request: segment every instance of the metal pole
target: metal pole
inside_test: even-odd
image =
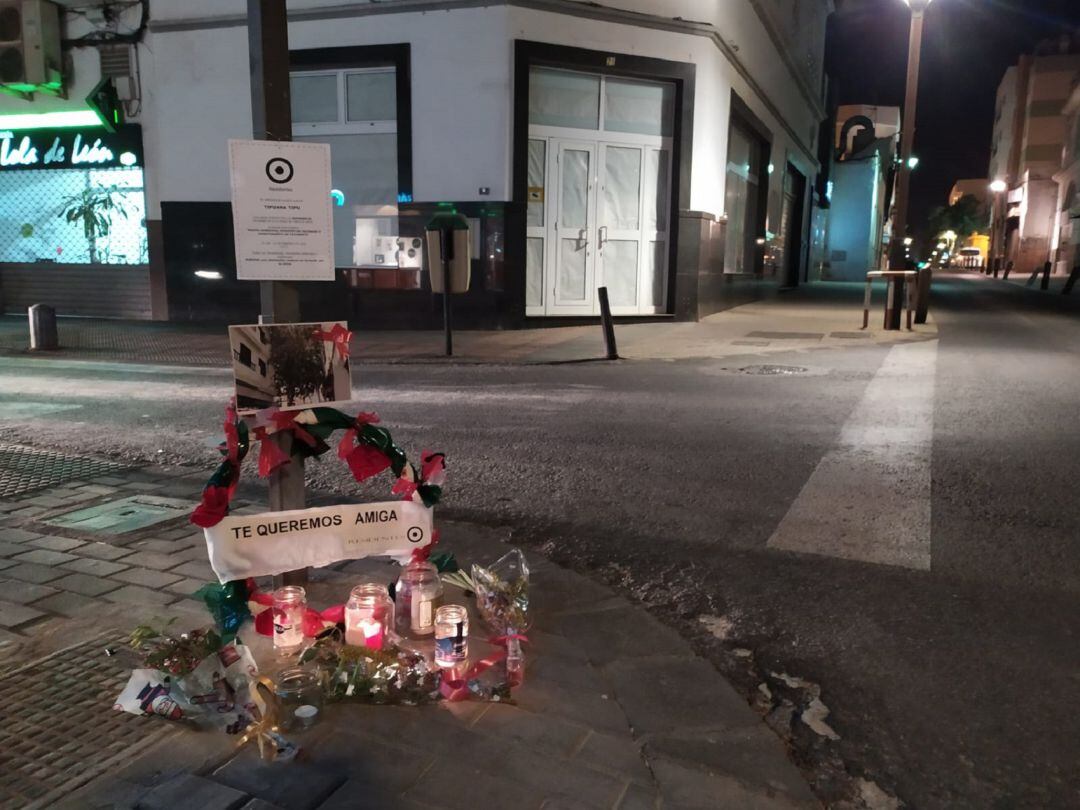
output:
[[[901,147],[901,157],[897,181],[896,200],[893,222],[890,269],[901,270],[906,269],[906,259],[904,253],[904,243],[907,227],[911,168],[909,162],[912,155],[915,131],[916,109],[923,23],[923,11],[913,11],[910,30],[908,64]]]
[[[288,141],[292,138],[289,84],[289,56],[286,5],[285,0],[247,0],[253,135],[254,139]],[[304,465],[302,456],[292,456],[293,436],[287,432],[279,432],[271,438],[281,450],[292,457],[291,463],[283,465],[269,477],[269,505],[272,512],[305,508]],[[264,323],[286,323],[300,321],[298,289],[292,284],[272,281],[260,281],[260,321]],[[305,585],[309,579],[307,569],[286,572],[275,579],[275,585]]]
[[[602,325],[606,349],[606,359],[613,360],[619,359],[608,296],[608,292],[606,286],[602,286],[598,288],[598,295],[601,313]]]
[[[1049,278],[1054,264],[1050,261],[1044,263],[1040,288],[1042,290],[1049,290]]]
[[[452,324],[452,315],[450,295],[451,286],[451,265],[454,249],[454,232],[446,228],[440,228],[439,233],[443,278],[443,293],[442,298],[444,325],[445,356],[450,357],[453,353]]]

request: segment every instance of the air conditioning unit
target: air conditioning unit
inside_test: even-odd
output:
[[[0,0],[0,89],[22,93],[31,93],[38,90],[59,93],[62,89],[62,62],[59,11],[56,5],[46,0]]]

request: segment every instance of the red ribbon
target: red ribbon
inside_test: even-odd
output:
[[[235,486],[235,485],[224,487],[213,485],[209,485],[204,489],[200,503],[190,516],[190,522],[202,528],[209,528],[216,525],[227,515]]]
[[[460,678],[447,677],[445,673],[440,683],[439,691],[443,698],[452,702],[464,700],[470,696],[468,682],[475,679],[488,669],[506,658],[508,654],[507,643],[510,639],[517,639],[521,641],[528,641],[526,636],[519,634],[510,634],[489,639],[489,643],[494,644],[500,647],[489,655],[478,662]]]
[[[384,453],[377,449],[368,445],[361,444],[355,446],[347,458],[347,463],[354,477],[359,483],[377,475],[391,466],[391,461]]]
[[[344,604],[331,606],[319,612],[309,607],[305,612],[302,622],[302,629],[305,637],[315,637],[323,631],[326,622],[337,624],[344,621]],[[261,591],[255,588],[253,581],[248,580],[249,592],[248,600],[268,608],[258,613],[255,617],[255,631],[265,636],[273,636],[274,630],[274,617],[275,611],[272,594]]]
[[[314,330],[313,337],[320,340],[332,342],[336,350],[344,358],[350,357],[350,342],[354,334],[339,323],[335,323],[331,330],[327,332],[320,329]]]
[[[303,426],[296,422],[297,412],[289,411],[276,411],[269,416],[274,425],[276,431],[288,430],[292,430],[295,436],[299,438],[312,447],[316,447],[318,443],[315,437],[308,432]]]
[[[260,440],[260,452],[258,462],[258,473],[260,477],[266,477],[283,465],[290,463],[290,457],[272,440],[267,437],[264,430]]]
[[[410,500],[418,488],[418,484],[403,476],[398,478],[391,490],[391,494],[402,494],[402,500]]]

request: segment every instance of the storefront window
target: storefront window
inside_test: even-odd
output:
[[[137,132],[69,131],[0,132],[0,147],[8,159],[0,168],[0,263],[41,263],[134,265],[147,264],[148,256],[143,170],[140,166],[141,141]]]
[[[763,149],[760,139],[734,121],[730,131],[725,199],[727,226],[724,272],[730,274],[755,273],[757,253],[757,238],[763,234],[763,224],[760,220],[760,182]]]

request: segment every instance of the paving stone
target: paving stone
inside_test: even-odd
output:
[[[514,706],[494,704],[490,706],[480,717],[473,727],[477,732],[501,739],[511,740],[557,756],[571,756],[590,734],[589,728],[574,724],[548,714],[533,714]]]
[[[660,795],[655,789],[647,788],[635,784],[631,784],[617,806],[617,810],[657,810],[660,806]]]
[[[204,580],[200,580],[191,578],[187,578],[174,582],[167,586],[168,590],[187,596],[192,596],[195,592],[208,583]]]
[[[729,731],[657,736],[650,737],[645,747],[648,757],[662,756],[669,760],[703,767],[712,772],[735,777],[748,786],[781,792],[799,801],[814,802],[814,796],[798,769],[789,759],[779,738],[763,724]]]
[[[28,545],[60,552],[65,552],[79,547],[85,545],[84,541],[72,538],[62,537],[49,535],[45,535],[40,537],[29,540]]]
[[[212,580],[217,578],[208,562],[204,560],[204,562],[190,561],[171,569],[171,572],[181,574],[187,577],[196,578],[201,578],[205,580]]]
[[[22,543],[42,536],[40,533],[17,528],[0,527],[0,540],[17,543]]]
[[[23,544],[1,540],[0,541],[0,556],[7,557],[13,557],[19,554],[24,553],[28,550],[28,546]]]
[[[37,506],[24,506],[20,504],[19,508],[10,512],[9,514],[14,517],[23,518],[32,518],[43,514],[47,511],[45,508]]]
[[[125,483],[125,479],[112,476],[104,476],[94,479],[94,483],[85,484],[80,487],[83,491],[92,492],[101,495],[107,495],[115,493],[119,485]]]
[[[287,810],[278,805],[255,798],[241,806],[240,810]]]
[[[127,548],[100,542],[91,542],[79,548],[78,553],[81,556],[86,556],[98,559],[112,561],[127,556],[131,554],[131,550]]]
[[[177,560],[170,555],[159,552],[147,551],[137,551],[125,558],[125,563],[129,564],[157,570],[167,570],[177,564]]]
[[[55,508],[67,505],[67,501],[60,497],[50,494],[43,494],[34,496],[23,501],[24,504],[35,506],[41,506],[47,508]]]
[[[73,573],[51,583],[51,586],[86,596],[99,596],[117,588],[121,584],[101,577],[82,573]]]
[[[121,485],[121,489],[139,492],[156,492],[168,486],[168,482],[154,481],[127,481]]]
[[[0,559],[0,571],[18,565],[18,563],[13,560],[4,559]]]
[[[135,585],[128,585],[103,595],[107,600],[120,603],[125,603],[148,606],[160,606],[168,604],[176,600],[175,594],[150,589]],[[117,583],[110,583],[111,587]]]
[[[618,736],[592,732],[573,758],[577,761],[591,767],[607,770],[623,775],[645,785],[651,784],[652,778],[641,751],[640,742],[628,736]]]
[[[169,780],[153,788],[139,800],[139,810],[233,810],[243,805],[248,797],[244,792],[193,774],[184,774]]]
[[[686,652],[686,644],[675,632],[647,614],[621,599],[622,606],[616,609],[564,614],[554,618],[554,626],[568,638],[586,650],[590,661],[599,666],[611,661],[632,657],[680,654]],[[633,615],[632,621],[628,620],[628,613]]]
[[[761,721],[744,700],[719,674],[711,664],[699,658],[628,659],[614,662],[605,668],[620,705],[638,734],[657,733],[689,728],[735,728],[761,725]]]
[[[15,629],[47,616],[47,614],[34,608],[9,602],[0,601],[0,628]]]
[[[177,543],[171,540],[157,539],[150,539],[146,540],[139,540],[129,546],[137,551],[144,551],[155,552],[165,554],[172,554],[177,551]]]
[[[112,578],[125,582],[152,588],[161,588],[177,581],[182,578],[177,574],[169,573],[140,568],[132,568],[115,573]]]
[[[56,589],[48,586],[10,579],[0,579],[0,593],[5,601],[21,604],[27,604],[48,596],[58,593]]]
[[[628,732],[629,726],[626,715],[612,694],[583,693],[558,683],[527,678],[528,688],[515,693],[515,699],[520,707],[530,712],[551,714],[601,731],[622,735]]]
[[[6,569],[3,576],[28,582],[43,583],[55,580],[67,574],[66,570],[62,568],[39,565],[28,563],[22,563]]]
[[[749,789],[733,778],[710,774],[681,766],[658,756],[650,762],[662,796],[664,807],[697,808],[704,810],[732,807],[748,810],[790,810],[820,806],[816,802],[797,802],[780,795]]]
[[[36,549],[25,552],[12,557],[18,561],[50,566],[57,565],[74,560],[76,556],[69,553],[54,551],[46,549]]]
[[[34,603],[33,607],[53,613],[71,617],[83,615],[92,615],[94,610],[100,607],[101,603],[97,600],[71,592],[61,591],[38,601]]]
[[[475,810],[479,808],[529,808],[538,806],[538,797],[530,786],[494,776],[460,762],[441,759],[419,779],[418,783],[405,794],[406,798],[452,810]],[[342,803],[339,807],[344,808],[349,806]]]
[[[317,807],[346,781],[346,775],[339,770],[322,767],[323,763],[292,762],[286,767],[262,761],[250,746],[214,772],[212,778],[221,784],[291,810],[310,810]]]
[[[508,778],[516,783],[532,785],[536,798],[571,798],[594,807],[612,807],[623,791],[627,779],[603,774],[574,762],[550,756],[535,749],[510,744],[492,764],[492,769],[501,776]]]
[[[313,756],[318,762],[340,770],[349,778],[320,806],[318,810],[350,810],[354,808],[384,808],[405,806],[400,794],[415,784],[418,778],[432,765],[434,758],[431,754],[406,746],[389,743],[362,732],[352,731],[346,733],[337,731],[322,741]]]
[[[125,564],[94,558],[80,558],[64,564],[64,568],[80,573],[88,574],[98,576],[109,576],[125,570],[128,566]]]

